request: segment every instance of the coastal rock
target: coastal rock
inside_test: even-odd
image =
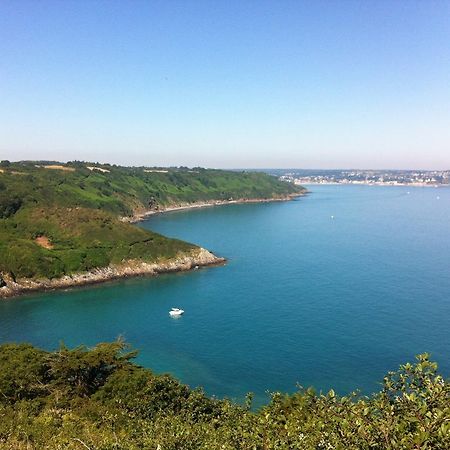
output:
[[[103,282],[104,281],[142,275],[153,276],[161,273],[165,273],[185,271],[204,266],[216,265],[225,262],[225,258],[218,257],[207,250],[203,248],[197,248],[187,253],[181,253],[174,258],[155,261],[157,262],[147,262],[140,260],[129,260],[117,265],[111,265],[106,267],[93,269],[92,271],[77,274],[69,275],[56,279],[24,279],[10,280],[6,283],[2,275],[0,278],[4,283],[3,287],[0,287],[0,298],[13,297],[27,292],[38,291],[52,290]]]

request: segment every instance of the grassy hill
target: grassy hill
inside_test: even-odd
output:
[[[260,173],[226,171],[197,168],[193,169],[181,168],[155,169],[101,165],[80,162],[66,164],[43,162],[25,162],[10,164],[6,163],[0,164],[0,210],[0,217],[5,217],[21,205],[53,205],[73,207],[77,206],[98,209],[123,216],[132,215],[138,211],[175,204],[212,200],[221,200],[251,198],[274,198],[298,192],[299,188],[287,183],[279,182],[275,177]]]
[[[380,391],[370,397],[352,395],[341,397],[332,392],[317,394],[311,389],[302,389],[291,395],[275,393],[268,405],[255,412],[250,409],[250,398],[246,407],[229,401],[208,398],[201,390],[192,390],[167,375],[157,375],[130,362],[135,355],[121,342],[99,345],[92,349],[81,347],[71,350],[63,347],[51,354],[26,344],[0,345],[0,449],[83,449],[99,450],[128,449],[183,450],[206,449],[210,450],[323,449],[352,450],[369,449],[423,449],[444,450],[450,448],[450,384],[437,373],[437,366],[425,355],[419,356],[416,364],[404,364],[398,371],[387,374]]]
[[[3,221],[0,231],[0,271],[13,273],[15,277],[33,278],[38,277],[55,278],[68,274],[87,271],[97,267],[105,267],[112,263],[117,264],[129,260],[140,259],[153,262],[161,258],[175,257],[178,252],[191,250],[194,246],[178,240],[166,238],[160,235],[120,221],[110,214],[101,210],[77,207],[69,208],[50,206],[46,208],[24,208],[17,212],[14,217]]]
[[[264,174],[201,169],[124,167],[76,162],[66,164],[44,161],[11,163],[4,161],[0,164],[0,273],[8,274],[13,278],[56,278],[131,260],[152,262],[173,257],[196,248],[197,246],[161,236],[125,222],[120,218],[133,216],[148,210],[158,211],[168,206],[215,200],[250,199],[270,199],[284,197],[301,192],[301,189]]]

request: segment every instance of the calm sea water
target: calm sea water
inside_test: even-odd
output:
[[[127,280],[94,287],[38,295],[0,302],[0,341],[26,341],[53,350],[61,340],[71,346],[115,339],[120,334],[140,350],[139,363],[158,372],[169,372],[192,386],[203,386],[208,394],[242,399],[247,391],[255,392],[257,403],[267,400],[267,391],[294,391],[297,383],[323,390],[333,388],[343,394],[355,389],[368,393],[377,390],[384,374],[422,352],[429,351],[447,377],[450,373],[450,188],[424,188],[345,186],[311,186],[309,196],[291,202],[227,206],[155,216],[140,226],[199,244],[229,259],[227,265],[183,274]],[[181,319],[170,319],[167,311],[174,306],[186,309]]]

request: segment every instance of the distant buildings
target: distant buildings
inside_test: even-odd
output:
[[[297,184],[351,184],[396,185],[446,185],[450,184],[450,171],[425,171],[379,170],[322,170],[298,170],[292,169],[287,171],[278,170],[272,175],[278,175],[280,179]]]

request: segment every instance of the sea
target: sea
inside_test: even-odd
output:
[[[242,401],[248,392],[253,392],[256,406],[267,403],[272,392],[294,392],[302,386],[325,392],[331,389],[342,395],[355,391],[368,395],[379,390],[385,373],[414,360],[417,354],[429,352],[444,376],[450,376],[450,188],[346,185],[310,185],[308,194],[293,201],[230,205],[172,212],[153,216],[139,226],[200,245],[227,259],[226,265],[183,273],[121,280],[94,286],[32,295],[0,302],[0,342],[28,342],[45,349],[57,349],[61,342],[72,347],[82,344],[89,346],[122,337],[140,352],[135,362],[157,373],[169,373],[192,387],[202,387],[208,395]],[[173,307],[185,309],[181,318],[171,318],[168,311]]]

